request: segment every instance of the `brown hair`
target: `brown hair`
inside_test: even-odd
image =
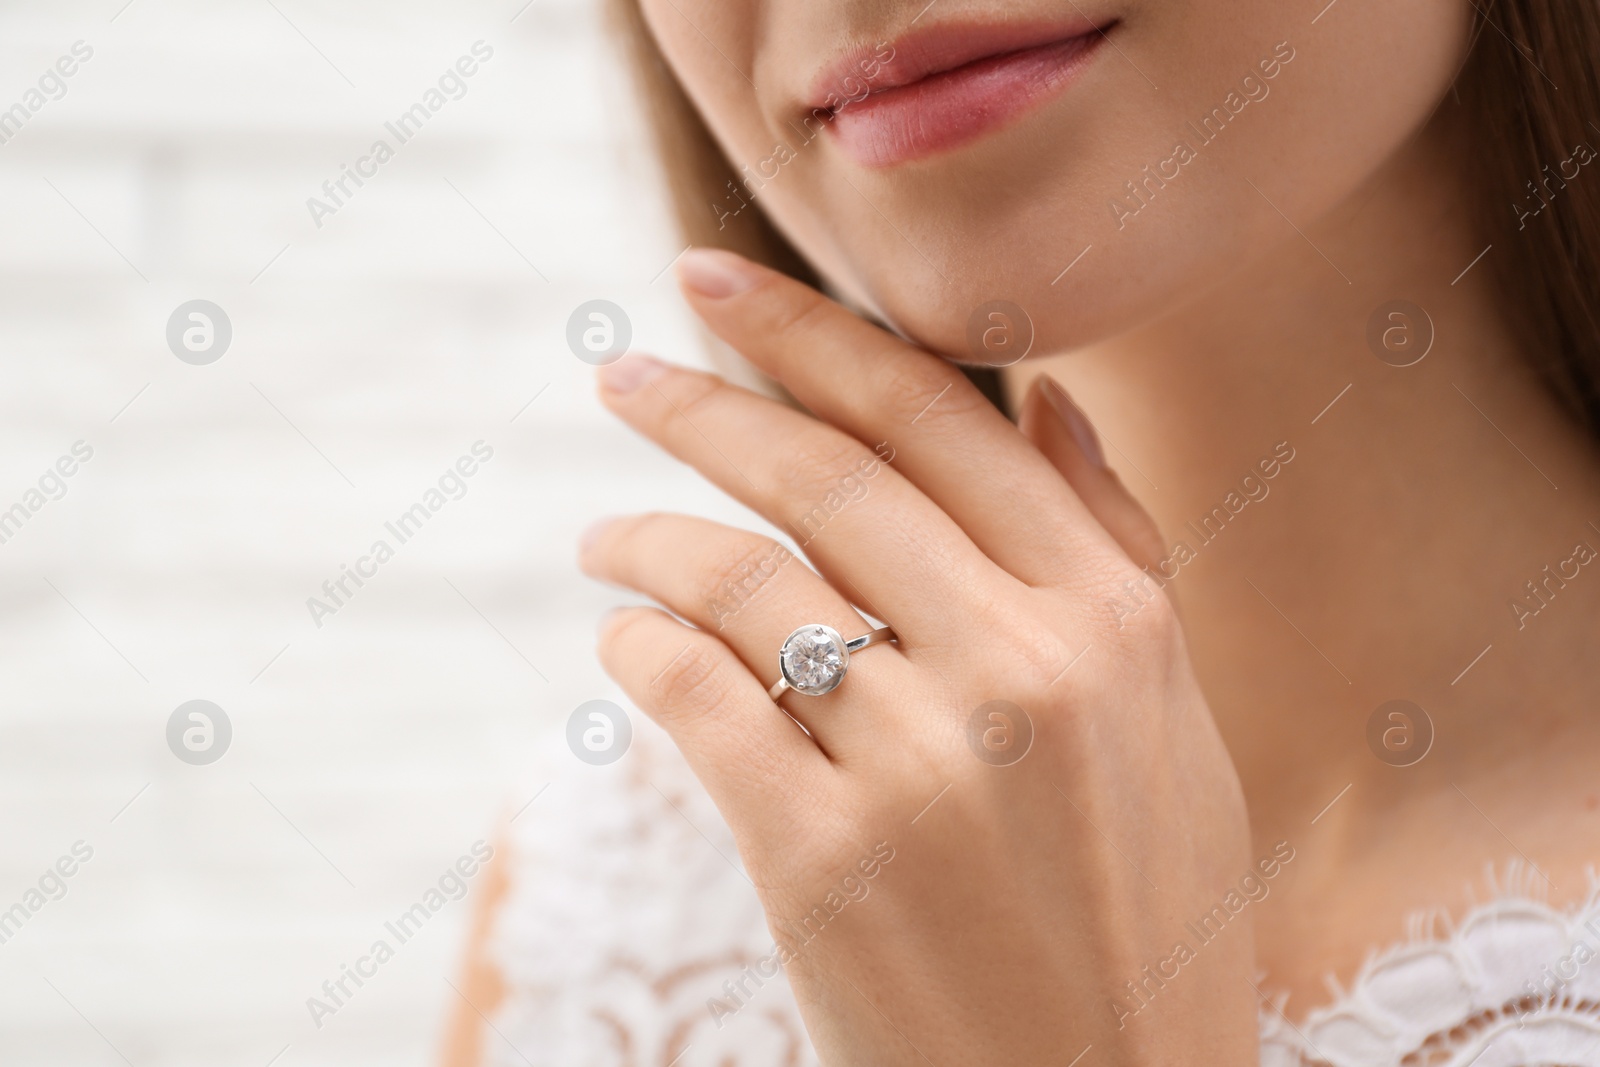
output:
[[[1600,6],[1588,0],[1491,0],[1479,8],[1474,47],[1455,86],[1468,120],[1471,154],[1465,164],[1477,173],[1477,194],[1504,307],[1522,333],[1525,354],[1591,431],[1600,434],[1600,317],[1595,303],[1600,291],[1600,174],[1578,174],[1568,168],[1599,157],[1593,146],[1600,145],[1600,86],[1594,67],[1600,52]]]
[[[638,0],[606,0],[608,21],[618,32],[634,74],[635,85],[653,131],[656,149],[667,174],[673,212],[683,237],[695,246],[726,248],[816,286],[820,279],[760,210],[740,211],[735,224],[724,226],[712,207],[730,200],[730,185],[736,185],[737,172],[720,149],[657,48],[640,11]]]
[[[1587,0],[1470,0],[1475,10],[1471,49],[1453,88],[1465,122],[1476,201],[1505,309],[1520,330],[1527,357],[1590,432],[1600,436],[1600,196],[1600,177],[1571,170],[1600,158],[1600,85],[1594,66],[1600,54],[1600,4]],[[730,249],[814,285],[817,275],[759,209],[739,212],[731,226],[715,205],[727,204],[740,176],[721,151],[656,47],[636,0],[607,0],[609,20],[624,43],[669,181],[673,209],[684,238],[695,245]],[[992,371],[968,372],[993,399],[999,395]]]

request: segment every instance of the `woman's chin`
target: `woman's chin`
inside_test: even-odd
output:
[[[1029,293],[1020,285],[1008,290],[1003,285],[997,288],[970,286],[933,302],[912,299],[873,314],[890,330],[934,354],[964,368],[997,369],[1087,346],[1132,329],[1148,317],[1149,309],[1131,306],[1109,306],[1092,294],[1069,290]],[[994,295],[996,291],[1017,294],[1014,298]]]

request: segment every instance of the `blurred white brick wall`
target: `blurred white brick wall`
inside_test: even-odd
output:
[[[353,1064],[431,1063],[471,902],[450,904],[320,1031],[304,1003],[464,851],[543,785],[590,772],[564,749],[565,716],[584,699],[618,696],[592,661],[592,623],[616,596],[579,577],[571,564],[576,533],[598,514],[652,507],[689,508],[739,522],[739,512],[610,421],[592,399],[592,371],[565,348],[565,318],[581,300],[606,296],[630,311],[638,347],[696,360],[694,333],[663,270],[677,252],[619,66],[583,0],[362,3],[321,5],[302,0],[61,0],[0,8],[0,107],[10,106],[79,39],[95,54],[0,152],[0,508],[9,507],[78,439],[95,455],[0,551],[0,909],[10,906],[79,838],[95,855],[0,951],[0,1060],[7,1064],[266,1065]],[[314,628],[304,603],[479,438],[494,446],[494,460],[336,616]],[[320,230],[304,204],[480,38],[495,56]],[[165,745],[167,716],[194,697],[221,704],[233,721],[232,749],[212,766],[186,766]],[[230,351],[209,367],[180,363],[164,343],[168,314],[195,297],[220,304],[234,326]]]

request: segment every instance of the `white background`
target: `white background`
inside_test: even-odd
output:
[[[609,297],[630,312],[637,347],[698,361],[696,336],[665,269],[678,252],[622,72],[589,2],[561,0],[323,5],[300,0],[43,0],[0,11],[0,107],[10,106],[78,39],[95,54],[0,153],[0,510],[10,506],[78,439],[95,455],[0,551],[0,903],[7,908],[80,838],[95,856],[0,952],[0,1057],[6,1064],[267,1065],[431,1063],[472,901],[452,902],[320,1031],[304,1002],[470,848],[543,786],[593,774],[564,748],[564,720],[585,699],[622,699],[593,662],[593,623],[620,596],[580,577],[571,563],[578,531],[603,513],[663,506],[738,519],[738,511],[610,420],[593,399],[593,373],[565,347],[566,316],[584,299]],[[335,616],[314,627],[305,602],[480,439],[495,458]],[[320,230],[305,205],[480,38],[495,48],[461,100],[452,101]],[[234,724],[230,751],[212,766],[186,766],[165,745],[168,715],[195,697],[219,703]],[[209,367],[180,363],[165,345],[167,316],[193,298],[214,300],[232,319],[232,347]]]

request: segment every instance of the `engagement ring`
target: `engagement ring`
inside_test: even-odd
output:
[[[784,641],[779,652],[780,680],[769,689],[769,697],[775,701],[788,689],[809,696],[820,696],[837,688],[847,672],[851,654],[874,644],[898,639],[891,628],[883,627],[847,641],[833,628],[819,624],[808,624],[793,631]]]

